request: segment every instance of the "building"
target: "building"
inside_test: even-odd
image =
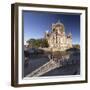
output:
[[[70,32],[67,36],[65,33],[65,29],[64,25],[60,22],[58,21],[57,23],[53,24],[52,25],[52,31],[50,32],[45,32],[45,38],[47,39],[49,46],[50,49],[51,47],[53,51],[65,51],[67,49],[72,48],[72,36]]]

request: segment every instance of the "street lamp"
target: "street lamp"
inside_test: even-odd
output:
[[[51,59],[53,59],[53,43],[51,46]]]

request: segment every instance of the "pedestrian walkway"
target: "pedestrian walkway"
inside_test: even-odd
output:
[[[29,77],[37,77],[46,73],[52,70],[61,66],[63,65],[59,63],[51,59],[51,60],[42,66],[37,69],[31,73],[26,76]]]

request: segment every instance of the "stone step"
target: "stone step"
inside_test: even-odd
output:
[[[59,63],[54,62],[56,61],[51,60],[45,64],[37,69],[31,73],[26,76],[29,77],[37,77],[46,73],[52,70],[61,66],[63,66]]]

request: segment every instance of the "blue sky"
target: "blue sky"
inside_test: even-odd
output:
[[[49,31],[49,32],[51,31],[51,27],[52,23],[56,23],[58,20],[62,23],[63,23],[65,27],[65,31],[67,35],[70,31],[72,34],[72,40],[73,44],[80,44],[80,15],[74,14],[69,14],[65,13],[63,14],[59,13],[55,13],[41,12],[37,11],[39,12],[33,11],[23,11],[22,16],[23,14],[23,19],[24,23],[23,21],[24,27],[24,40],[27,40],[33,38],[37,38],[35,39],[39,38],[43,38],[45,33],[45,31]]]

